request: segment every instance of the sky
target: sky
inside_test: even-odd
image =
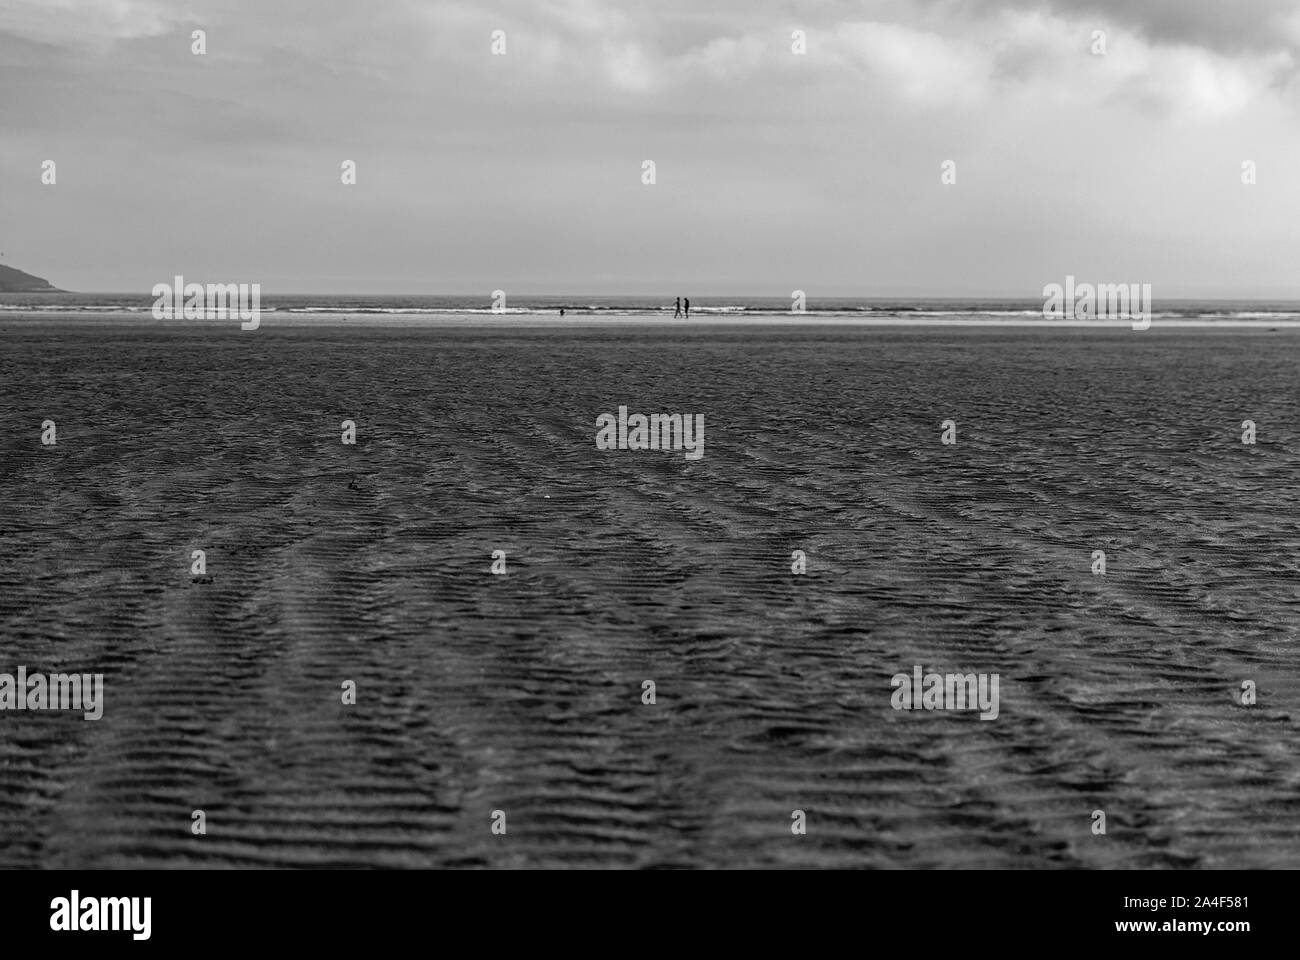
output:
[[[638,0],[634,2],[434,0],[0,0],[0,263],[36,274],[67,290],[146,293],[159,281],[259,282],[266,293],[554,293],[775,296],[1037,297],[1052,282],[1152,283],[1155,297],[1300,297],[1300,5],[1288,0],[861,0]],[[342,183],[343,162],[356,163],[356,184]],[[55,184],[41,183],[44,161],[55,161]],[[207,53],[194,54],[192,32],[202,29]],[[1242,183],[1245,161],[1255,164],[1255,184]],[[505,54],[492,53],[496,30],[504,31]],[[642,182],[645,160],[654,161],[655,183]]]

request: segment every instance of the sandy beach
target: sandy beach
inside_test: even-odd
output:
[[[453,866],[1300,867],[1294,740],[1297,694],[1300,402],[1293,385],[1300,344],[1292,332],[746,326],[499,322],[475,317],[447,327],[265,325],[253,335],[228,326],[0,321],[0,390],[10,427],[0,444],[0,670],[94,670],[105,674],[104,717],[10,713],[0,745],[0,864],[7,866]],[[917,666],[1001,675],[999,718],[892,710],[890,676]],[[620,406],[704,415],[706,454],[595,449],[595,418]],[[507,811],[512,842],[500,845],[486,829],[492,810]],[[197,808],[218,828],[194,838],[187,827]],[[805,810],[810,832],[791,843],[791,811]],[[208,579],[191,576],[192,550],[205,550]],[[1090,833],[1095,809],[1109,816],[1105,843]],[[57,422],[57,446],[40,445],[43,420]],[[1257,705],[1237,702],[1245,679],[1258,684]],[[356,446],[339,442],[343,419],[357,423]],[[806,551],[807,574],[791,575],[791,551]],[[1241,443],[1242,420],[1258,423],[1258,444]],[[506,551],[507,574],[491,574],[492,551]],[[945,419],[956,421],[957,444],[939,443]],[[352,680],[358,703],[341,704],[340,684]],[[1104,577],[1090,571],[1096,549],[1108,554]],[[656,682],[657,703],[642,703],[644,680]]]

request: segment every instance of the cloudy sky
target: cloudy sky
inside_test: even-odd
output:
[[[504,3],[469,0],[0,0],[0,261],[74,290],[147,292],[176,273],[204,282],[262,282],[264,293],[312,292],[737,294],[1037,296],[1070,273],[1085,281],[1153,283],[1156,296],[1300,296],[1300,11],[1294,0],[1007,0],[802,0],[532,0]],[[41,161],[57,162],[57,185],[41,185]],[[357,162],[357,185],[340,183],[342,161]],[[207,55],[192,54],[192,30],[206,30]],[[492,55],[492,31],[505,31],[506,55]],[[805,31],[807,54],[792,53],[792,31]],[[942,163],[956,163],[956,185],[941,184]],[[1242,185],[1244,160],[1256,163],[1257,184]],[[656,184],[641,183],[645,159],[656,162]],[[1091,53],[1096,30],[1105,31],[1105,55]]]

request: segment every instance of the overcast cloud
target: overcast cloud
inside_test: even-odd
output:
[[[206,280],[261,282],[265,292],[551,292],[790,295],[1036,295],[1069,272],[1086,279],[1153,283],[1157,296],[1300,296],[1296,221],[1300,206],[1300,6],[1279,0],[1229,3],[1194,0],[775,2],[356,2],[0,0],[0,260],[75,290],[142,290],[177,273]],[[190,54],[192,29],[207,31],[207,56]],[[57,161],[58,185],[40,184],[41,161]],[[358,185],[340,184],[342,161],[357,161]],[[506,31],[507,55],[491,55],[491,32]],[[1241,184],[1242,161],[1257,163],[1258,184]],[[807,32],[807,55],[790,52],[794,29]],[[640,183],[644,159],[656,161],[657,184]],[[957,184],[940,184],[943,161],[956,162]],[[1106,31],[1106,55],[1091,53],[1095,30]]]

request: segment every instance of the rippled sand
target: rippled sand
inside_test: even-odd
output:
[[[1300,867],[1300,661],[1300,335],[1293,331],[690,328],[614,327],[422,329],[57,326],[0,326],[0,670],[104,672],[106,715],[0,712],[0,865],[58,867],[379,866]],[[1000,674],[1000,716],[891,710],[889,677],[913,668]],[[595,417],[622,404],[637,412],[704,413],[706,455],[595,450]],[[205,549],[211,582],[192,582],[191,550]],[[940,421],[958,421],[958,445],[939,444]],[[1236,702],[1244,679],[1258,683],[1257,706]],[[44,418],[58,423],[57,447],[39,445]],[[807,551],[808,575],[790,575],[791,550]],[[489,574],[492,550],[507,550],[507,576]],[[358,422],[357,446],[340,444],[340,421]],[[1241,420],[1258,422],[1258,445],[1240,443]],[[807,811],[808,835],[791,836],[792,810]],[[207,812],[207,836],[190,834],[194,809]],[[1094,549],[1108,553],[1106,576],[1090,573]],[[339,702],[347,679],[358,683],[358,705]],[[1093,810],[1107,812],[1107,835],[1092,835]],[[496,809],[507,812],[507,835],[489,832]],[[644,679],[657,683],[657,704],[640,703]]]

